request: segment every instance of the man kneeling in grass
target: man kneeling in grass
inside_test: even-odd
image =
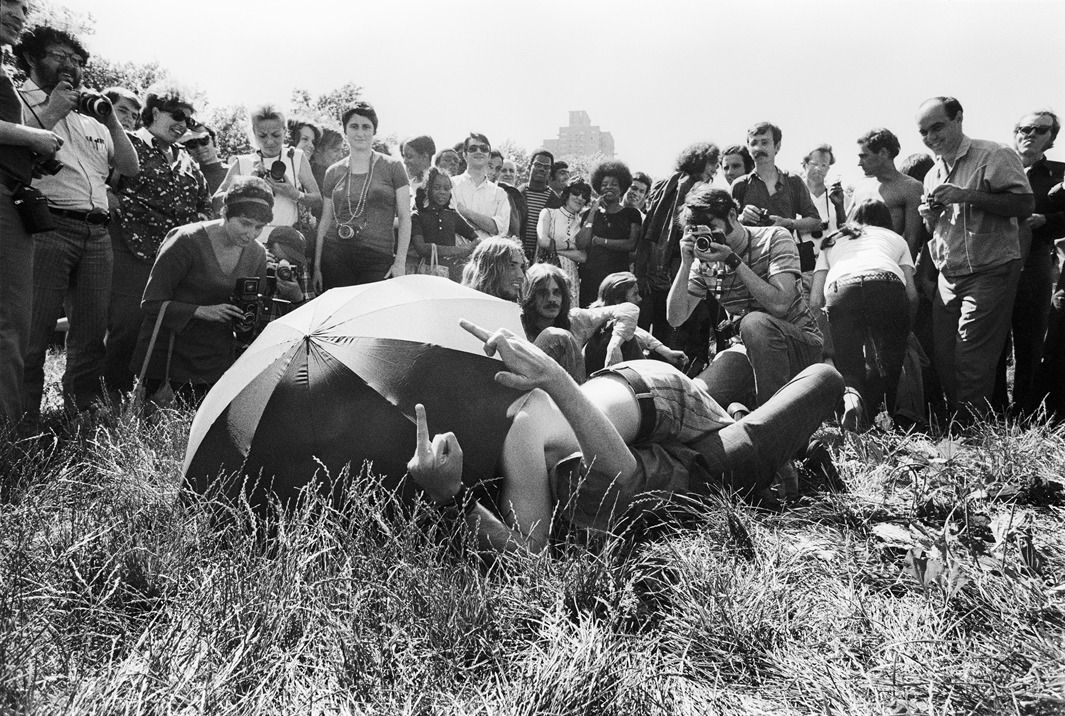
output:
[[[754,412],[736,422],[708,394],[668,363],[646,360],[624,362],[598,372],[580,387],[559,364],[530,342],[504,329],[493,333],[463,320],[461,326],[484,342],[487,355],[499,354],[507,369],[495,375],[498,383],[527,392],[510,407],[511,426],[499,456],[503,480],[500,518],[471,498],[462,482],[462,450],[453,432],[430,438],[424,406],[416,405],[418,449],[407,466],[411,476],[441,509],[463,516],[484,547],[502,551],[522,547],[538,552],[548,544],[555,504],[568,504],[578,522],[602,526],[603,517],[619,516],[641,498],[691,493],[704,495],[723,488],[747,496],[770,485],[778,469],[808,445],[811,435],[833,411],[843,392],[843,380],[835,369],[820,362],[805,369]]]

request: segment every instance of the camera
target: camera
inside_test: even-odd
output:
[[[47,157],[36,156],[33,168],[33,175],[38,178],[44,176],[50,176],[56,174],[63,169],[63,164],[53,156]]]
[[[811,232],[810,236],[814,239],[820,239],[823,237],[824,233],[829,227],[829,222],[822,221],[819,229]]]
[[[718,339],[724,343],[731,340],[739,335],[739,327],[742,320],[742,316],[736,316],[727,318],[719,323],[715,329]]]
[[[234,290],[229,302],[239,309],[242,316],[234,321],[234,336],[239,348],[246,348],[254,339],[260,329],[261,313],[261,298],[259,292],[259,277],[243,277],[236,280]]]
[[[933,193],[928,193],[921,199],[926,205],[929,209],[934,211],[942,209],[944,205],[936,200],[935,199]]]
[[[709,237],[705,235],[700,235],[696,237],[695,245],[697,250],[705,252],[709,250],[712,244],[724,245],[726,242],[726,237],[724,233],[719,230],[712,230]]]
[[[78,97],[76,108],[79,113],[103,120],[105,119],[112,113],[113,109],[111,102],[103,95],[94,91],[81,91]]]
[[[276,279],[284,281],[294,281],[298,282],[302,276],[302,271],[301,266],[292,264],[286,260],[282,259],[276,263]]]
[[[24,184],[18,184],[12,192],[12,198],[15,208],[19,215],[26,233],[33,234],[54,230],[55,227],[48,206],[46,197],[37,189]]]

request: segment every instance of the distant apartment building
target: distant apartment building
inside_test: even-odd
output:
[[[610,132],[602,131],[599,126],[593,126],[587,112],[583,110],[569,111],[569,126],[559,127],[558,138],[545,140],[543,145],[557,157],[571,156],[575,157],[601,155],[605,158],[612,159],[615,153],[614,140]]]

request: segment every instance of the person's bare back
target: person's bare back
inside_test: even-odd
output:
[[[894,175],[882,180],[877,177],[868,177],[861,180],[855,185],[852,201],[852,208],[865,201],[876,200],[884,202],[890,210],[895,232],[904,237],[912,253],[917,250],[921,220],[918,210],[923,192],[923,185],[916,180],[896,171]]]

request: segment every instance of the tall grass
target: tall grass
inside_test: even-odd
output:
[[[265,526],[247,509],[183,490],[179,468],[191,414],[173,410],[148,423],[122,411],[105,423],[71,424],[54,413],[41,436],[3,447],[0,516],[0,711],[6,714],[622,714],[1052,714],[1065,713],[1065,558],[1062,553],[1065,434],[1042,425],[991,424],[954,439],[876,435],[846,440],[828,430],[848,493],[809,495],[787,511],[762,511],[726,498],[685,506],[684,517],[647,531],[580,539],[574,534],[547,555],[511,557],[486,564],[430,509],[395,510],[366,474],[351,480],[342,509],[309,497]]]

